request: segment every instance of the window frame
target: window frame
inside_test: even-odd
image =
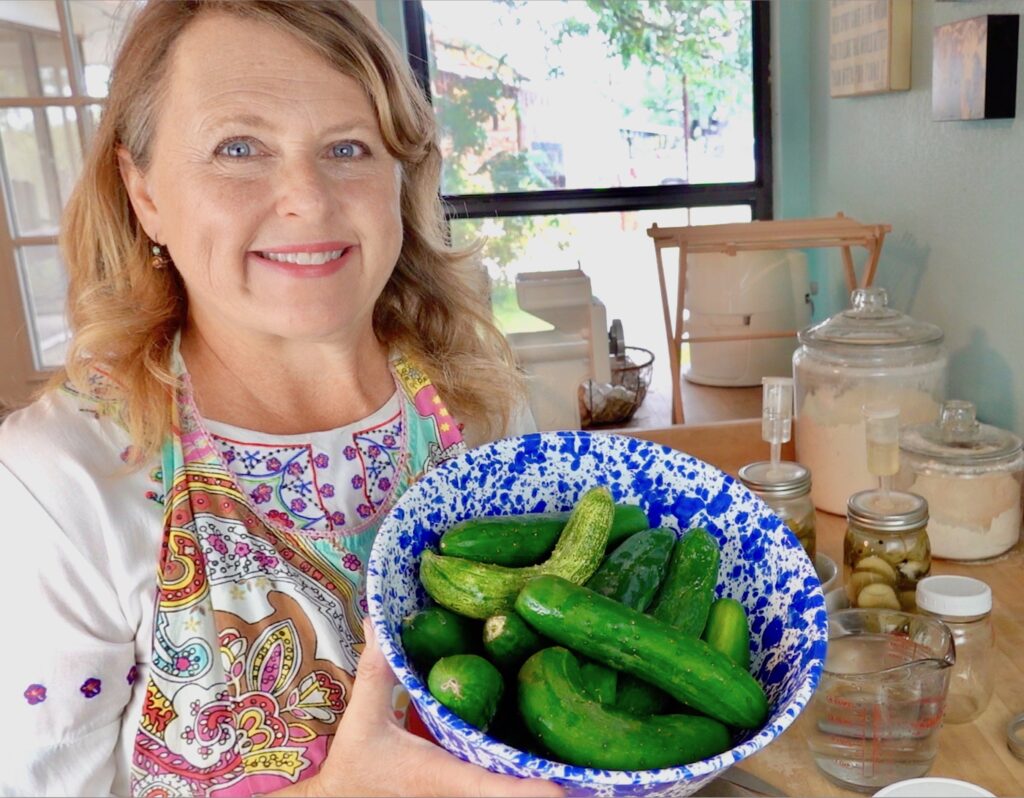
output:
[[[8,343],[0,349],[0,416],[5,403],[23,403],[52,373],[55,368],[41,364],[40,344],[32,317],[32,297],[28,283],[27,266],[20,262],[20,250],[25,247],[45,245],[58,246],[59,229],[51,233],[23,234],[17,229],[14,200],[10,193],[10,178],[5,169],[0,188],[0,214],[4,220],[0,227],[0,337]],[[89,106],[105,107],[106,97],[92,97],[85,91],[84,62],[80,39],[72,28],[72,9],[69,0],[49,0],[55,7],[58,25],[57,31],[4,21],[5,26],[31,34],[38,33],[59,38],[63,52],[70,94],[53,96],[31,91],[25,96],[0,97],[0,109],[27,108],[38,118],[51,108],[76,110],[76,124],[83,160],[92,131]],[[49,132],[40,148],[52,153]],[[37,81],[38,73],[28,75],[31,81]]]
[[[750,205],[752,220],[773,219],[773,185],[770,62],[770,0],[747,0],[752,6],[752,32],[754,145],[755,179],[749,182],[568,189],[464,195],[443,195],[447,218],[464,219],[621,211],[634,211],[731,205]],[[409,63],[428,100],[432,102],[430,86],[425,18],[421,0],[403,0],[403,13]]]

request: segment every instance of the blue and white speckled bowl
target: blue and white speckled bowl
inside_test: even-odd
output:
[[[733,765],[766,746],[796,719],[818,684],[827,642],[827,622],[823,598],[815,571],[796,540],[768,508],[729,475],[686,454],[642,440],[609,434],[559,431],[506,439],[471,451],[427,474],[403,495],[381,527],[368,564],[367,590],[370,615],[385,655],[431,732],[448,751],[496,772],[555,780],[572,796],[683,796],[691,794]],[[753,673],[766,690],[772,712],[764,728],[744,735],[736,746],[721,755],[680,767],[643,771],[608,771],[572,766],[539,758],[506,746],[467,724],[433,699],[405,658],[400,639],[401,619],[428,602],[418,579],[418,564],[423,548],[435,547],[442,532],[457,522],[473,516],[568,510],[581,494],[595,485],[608,485],[616,501],[640,504],[653,524],[684,530],[700,524],[717,536],[721,545],[720,594],[738,599],[745,607],[751,623]]]

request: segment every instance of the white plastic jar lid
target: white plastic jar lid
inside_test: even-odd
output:
[[[918,582],[916,590],[916,600],[918,608],[935,614],[953,617],[972,617],[989,613],[992,608],[992,590],[984,581],[969,577],[951,575],[927,576]]]

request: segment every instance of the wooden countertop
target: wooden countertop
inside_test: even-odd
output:
[[[984,580],[993,590],[993,620],[995,632],[995,692],[983,714],[970,723],[944,725],[939,731],[939,752],[927,776],[959,779],[977,784],[998,796],[1024,796],[1024,763],[1013,756],[1007,748],[1005,730],[1012,716],[1024,712],[1024,626],[1019,619],[1024,613],[1024,544],[1020,543],[1003,556],[983,563],[969,564],[933,559],[931,574],[959,574]],[[864,795],[842,788],[826,779],[816,768],[806,741],[811,721],[806,710],[785,733],[765,749],[741,763],[741,767],[793,796],[841,796]],[[632,435],[668,445],[695,455],[734,474],[738,464],[766,458],[767,446],[760,441],[760,419],[711,425],[681,426],[659,430],[627,431]],[[831,558],[841,567],[846,518],[818,511],[817,516],[817,549]]]

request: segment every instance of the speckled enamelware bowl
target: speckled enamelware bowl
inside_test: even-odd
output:
[[[496,772],[555,780],[572,796],[688,796],[738,762],[768,745],[794,721],[817,686],[826,648],[828,622],[816,572],[797,541],[767,506],[726,473],[683,453],[632,437],[582,432],[556,432],[507,439],[471,451],[427,474],[403,495],[381,527],[368,564],[367,590],[370,615],[385,655],[431,732],[448,751]],[[766,690],[772,711],[764,728],[744,734],[733,748],[718,756],[680,767],[641,771],[609,771],[577,767],[539,758],[502,744],[459,719],[430,696],[424,684],[406,660],[400,638],[401,619],[428,602],[417,576],[422,550],[436,546],[442,532],[457,522],[473,516],[568,510],[588,488],[607,484],[616,501],[640,504],[653,524],[684,530],[700,524],[717,536],[721,545],[720,594],[738,599],[746,608],[751,626],[753,673]]]

